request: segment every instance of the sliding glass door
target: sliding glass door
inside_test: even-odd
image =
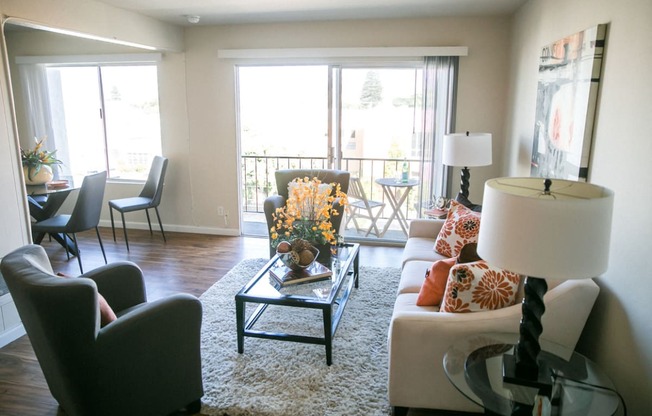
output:
[[[398,178],[406,165],[409,177],[424,178],[424,165],[430,170],[432,157],[425,149],[423,134],[427,112],[424,102],[424,93],[430,96],[424,87],[424,60],[387,64],[275,65],[237,66],[237,81],[238,118],[243,191],[242,211],[246,213],[262,213],[264,199],[275,192],[274,171],[278,169],[299,168],[332,168],[346,170],[359,179],[368,198],[384,201],[386,197],[376,180],[383,178]],[[401,208],[401,218],[417,218],[423,202],[431,199],[430,183],[425,186],[420,179]],[[394,216],[388,203],[380,219]],[[405,239],[404,231],[400,231],[397,240]]]
[[[421,137],[420,129],[422,116],[421,105],[421,89],[422,71],[420,67],[343,67],[340,73],[341,81],[340,138],[342,153],[342,167],[354,176],[359,177],[366,194],[371,199],[379,199],[383,197],[380,186],[374,180],[385,177],[399,178],[404,162],[408,165],[410,178],[418,175],[420,163]],[[413,205],[407,214],[413,218],[415,214]]]
[[[266,196],[274,193],[275,187],[273,173],[278,169],[307,168],[330,168],[333,162],[328,158],[332,140],[329,134],[329,66],[303,66],[240,66],[237,71],[238,83],[238,118],[242,168],[243,198],[243,212],[262,212],[262,205]]]

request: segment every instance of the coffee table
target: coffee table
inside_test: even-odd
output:
[[[252,337],[321,345],[325,345],[327,366],[332,364],[332,341],[346,305],[353,288],[358,288],[359,252],[360,244],[344,244],[337,247],[337,253],[333,255],[328,266],[333,272],[332,276],[325,280],[282,287],[269,273],[269,269],[280,260],[276,254],[235,296],[238,352],[244,353],[244,337]],[[254,329],[255,324],[270,305],[277,305],[298,308],[322,310],[324,336],[320,337],[258,330]],[[246,308],[248,303],[257,305],[255,310],[247,317]]]

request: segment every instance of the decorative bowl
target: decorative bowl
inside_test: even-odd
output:
[[[307,268],[314,263],[319,255],[319,250],[312,245],[309,249],[313,255],[313,260],[309,264],[303,265],[299,263],[299,258],[296,252],[293,251],[281,253],[277,251],[277,255],[286,266],[292,270],[299,271]]]

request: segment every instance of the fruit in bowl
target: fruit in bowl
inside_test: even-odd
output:
[[[293,270],[300,270],[308,267],[315,261],[320,251],[305,240],[299,239],[295,239],[290,242],[284,241],[279,243],[276,250],[277,253],[282,262],[289,268]]]

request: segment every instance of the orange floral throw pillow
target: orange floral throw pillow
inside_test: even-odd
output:
[[[517,292],[521,278],[518,274],[488,265],[484,260],[471,263],[455,264],[450,270],[440,312],[468,312],[492,310],[498,309],[513,305],[516,299]]]
[[[418,306],[438,306],[442,301],[447,282],[450,269],[455,265],[457,259],[455,258],[437,260],[426,272],[425,280],[420,290],[416,304]]]
[[[480,213],[470,210],[463,205],[453,200],[450,207],[446,220],[441,229],[437,237],[434,248],[436,252],[448,257],[456,257],[464,246],[469,243],[477,243],[480,224]]]

